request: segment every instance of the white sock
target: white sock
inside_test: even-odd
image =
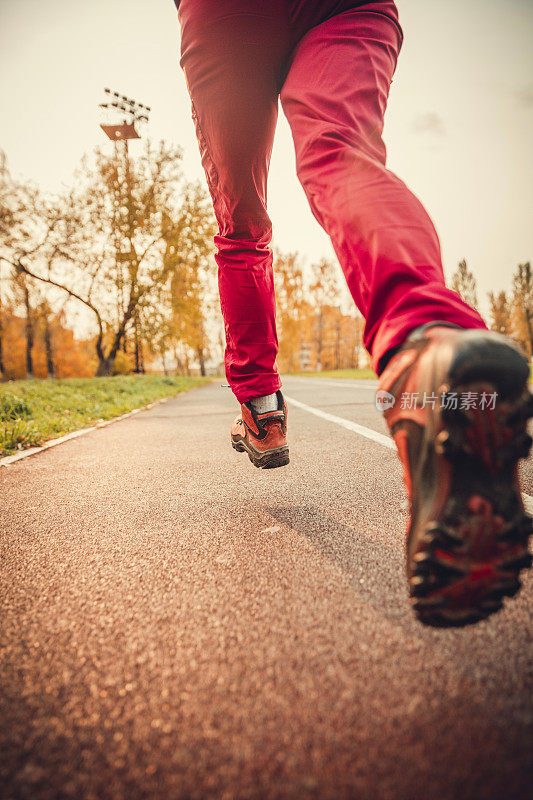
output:
[[[255,410],[258,414],[262,414],[273,411],[276,411],[278,408],[277,398],[276,393],[267,395],[251,399],[251,403]]]

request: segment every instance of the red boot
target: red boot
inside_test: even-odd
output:
[[[250,460],[256,467],[266,469],[283,466],[289,463],[289,450],[286,439],[287,423],[287,408],[282,395],[280,391],[276,392],[278,406],[278,410],[260,414],[255,411],[251,402],[241,404],[241,416],[234,421],[231,430],[231,440],[233,448],[240,452],[247,452]]]
[[[532,565],[527,543],[533,524],[525,512],[519,485],[517,468],[519,459],[527,457],[532,441],[526,430],[528,417],[533,416],[533,399],[528,390],[529,368],[527,360],[508,338],[483,330],[461,330],[443,323],[418,329],[391,360],[380,378],[380,398],[387,424],[396,443],[403,466],[411,513],[407,545],[407,575],[414,608],[423,623],[438,626],[459,626],[478,621],[501,609],[504,596],[513,596],[520,588],[519,570]]]

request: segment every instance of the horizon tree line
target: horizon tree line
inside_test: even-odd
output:
[[[208,196],[201,184],[187,181],[182,170],[182,150],[160,142],[157,146],[148,140],[137,157],[110,155],[99,148],[83,159],[71,186],[58,194],[44,193],[31,183],[13,179],[0,150],[0,377],[84,375],[144,371],[146,363],[157,359],[166,373],[170,360],[178,371],[187,374],[194,362],[203,375],[210,358],[222,363],[223,327],[218,300],[213,244],[216,227]],[[326,258],[307,266],[300,254],[275,252],[274,267],[279,335],[278,365],[282,371],[354,368],[368,363],[362,345],[363,319],[355,309],[345,313],[340,266]],[[490,327],[517,340],[531,358],[533,351],[533,276],[529,262],[518,264],[509,291],[489,292]],[[478,308],[477,280],[463,258],[451,278],[451,286],[470,304]],[[81,317],[95,332],[83,342],[75,338],[68,326]]]
[[[530,262],[525,262],[517,265],[516,269],[511,278],[511,287],[510,291],[501,290],[497,292],[490,290],[487,294],[489,302],[490,312],[489,326],[492,330],[508,336],[518,342],[531,360],[533,353],[533,274]],[[477,282],[473,273],[468,267],[467,263],[464,258],[459,263],[451,278],[451,287],[468,303],[479,310],[478,303]]]

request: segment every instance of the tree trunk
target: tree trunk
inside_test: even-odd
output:
[[[336,327],[335,352],[335,369],[338,370],[340,369],[340,352],[341,330],[341,324],[338,320]]]
[[[24,282],[24,301],[26,313],[26,370],[28,378],[33,378],[33,368],[32,351],[34,343],[34,338],[33,323],[31,313],[29,290],[26,282]]]
[[[4,319],[2,303],[2,297],[0,293],[0,374],[1,372],[0,380],[5,381],[6,379],[5,373],[5,369],[3,357],[3,348],[4,326]]]
[[[105,357],[102,344],[103,340],[103,333],[101,329],[99,335],[97,342],[97,351],[100,362],[108,361],[111,365],[111,372],[100,372],[100,369],[106,368],[100,363],[98,369],[97,374],[112,374],[115,359],[120,348],[123,339],[126,335],[126,328],[132,316],[135,306],[135,301],[131,296],[128,305],[118,329],[115,334],[112,346],[107,357]]]
[[[1,372],[0,380],[4,381],[6,380],[5,369],[3,358],[3,323],[0,318],[0,374]]]
[[[127,321],[120,326],[120,327],[116,334],[110,351],[107,357],[103,356],[103,350],[102,352],[102,356],[99,355],[99,359],[102,361],[107,361],[111,363],[111,371],[114,365],[115,359],[120,348],[122,340],[125,335],[125,328]]]
[[[353,365],[355,369],[359,368],[360,348],[362,345],[362,337],[361,320],[358,318],[356,318],[355,325],[355,340],[354,357],[354,361]]]
[[[139,345],[140,353],[140,370],[141,374],[145,374],[144,352],[143,349],[142,344],[142,340],[141,340]]]
[[[141,370],[140,354],[140,350],[138,330],[137,319],[135,319],[134,330],[134,346],[135,362],[134,373],[139,374]]]
[[[321,310],[318,318],[317,327],[317,371],[322,371],[322,361],[323,339],[323,315]]]
[[[51,332],[48,315],[45,315],[44,326],[44,339],[46,355],[47,368],[48,378],[54,378],[55,376],[53,358],[53,352],[51,338]]]
[[[96,376],[101,377],[112,376],[113,372],[115,357],[110,356],[105,358],[100,358],[99,361]]]
[[[201,376],[205,377],[206,375],[205,359],[203,350],[201,347],[198,351],[198,356],[200,367]]]
[[[140,325],[139,316],[135,314],[134,323],[134,342],[135,364],[134,372],[137,374],[144,374],[145,370],[144,365],[144,360],[142,346],[142,342],[140,334]]]
[[[182,361],[181,360],[178,354],[177,348],[174,348],[174,356],[176,363],[176,373],[180,375],[184,374]]]

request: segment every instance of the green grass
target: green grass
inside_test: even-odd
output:
[[[24,448],[40,445],[48,440],[91,425],[99,421],[108,420],[159,399],[173,395],[208,382],[211,378],[192,378],[172,376],[145,375],[78,379],[13,381],[0,385],[0,455],[7,455]]]
[[[376,379],[376,374],[370,369],[344,369],[340,370],[326,370],[318,372],[312,372],[304,371],[296,373],[287,373],[295,376],[312,377],[337,378],[362,379]]]

